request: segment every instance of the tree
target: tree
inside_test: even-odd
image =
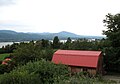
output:
[[[42,47],[45,48],[49,47],[49,41],[47,40],[42,39]]]
[[[39,47],[33,46],[35,45],[31,42],[32,43],[21,43],[14,52],[13,54],[14,58],[14,60],[15,60],[17,64],[24,64],[30,61],[32,61],[36,59],[40,59],[42,57],[40,51],[41,53],[41,49],[37,48]]]
[[[71,43],[71,41],[72,41],[70,37],[68,37],[67,40],[66,44],[67,43]]]
[[[60,48],[63,49],[67,50],[70,49],[71,42],[71,38],[69,37],[68,37],[66,42],[61,44]]]
[[[57,49],[60,48],[60,44],[58,36],[55,36],[53,40],[53,48]]]
[[[14,59],[16,64],[25,64],[30,61],[41,60],[41,58],[46,60],[50,60],[51,62],[52,57],[54,52],[53,49],[49,48],[51,47],[43,48],[43,46],[41,42],[43,41],[37,41],[36,43],[32,42],[28,43],[20,43],[14,51],[15,52],[11,55],[13,55],[13,59]]]
[[[106,28],[107,26],[107,30],[105,30],[104,29],[103,34],[107,36],[107,40],[111,41],[110,42],[110,46],[108,47],[104,50],[106,54],[104,57],[104,61],[106,66],[106,70],[107,69],[110,71],[116,71],[120,72],[120,66],[119,68],[120,64],[120,14],[114,14],[116,15],[109,14],[107,16],[106,14],[106,19],[103,20],[103,23],[104,21]]]
[[[120,14],[112,15],[113,14],[108,14],[107,16],[106,14],[106,19],[103,20],[103,23],[104,21],[106,28],[107,26],[107,30],[105,31],[104,29],[103,34],[107,36],[107,40],[108,38],[111,42],[112,47],[120,47]]]

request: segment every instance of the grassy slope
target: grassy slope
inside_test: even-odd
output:
[[[0,54],[0,61],[5,60],[3,59],[11,54],[8,53],[4,53],[6,54]]]

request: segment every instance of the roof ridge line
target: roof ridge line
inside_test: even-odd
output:
[[[90,56],[95,57],[99,57],[100,55],[99,56],[93,55],[73,55],[67,54],[70,56]],[[66,54],[55,54],[58,55],[68,55]]]

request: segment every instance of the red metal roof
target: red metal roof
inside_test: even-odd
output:
[[[57,64],[61,63],[62,64],[75,66],[88,67],[92,67],[96,68],[97,66],[99,57],[101,53],[101,51],[87,51],[73,50],[57,50],[54,54],[52,59],[52,63],[53,62]]]

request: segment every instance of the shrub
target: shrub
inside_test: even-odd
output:
[[[47,60],[51,60],[52,59],[53,51],[52,49],[48,48],[42,49],[41,47],[37,46],[36,47],[33,43],[29,43],[25,44],[27,43],[23,43],[21,44],[20,44],[14,52],[14,54],[13,52],[14,59],[16,62],[16,64],[23,64],[23,65],[30,61],[33,61],[37,59],[37,60],[41,60],[39,59],[43,58]]]
[[[7,65],[4,65],[0,64],[0,74],[4,74],[2,73],[7,72]]]
[[[42,60],[41,61],[31,62],[30,62],[23,66],[17,68],[9,73],[5,73],[7,74],[0,75],[0,84],[9,84],[7,83],[12,84],[53,84],[55,82],[59,82],[59,80],[63,80],[68,77],[68,72],[69,74],[67,67],[63,65],[56,65],[48,61]]]
[[[112,80],[105,80],[99,77],[100,76],[96,77],[90,77],[86,75],[84,75],[84,72],[80,72],[82,73],[77,73],[74,75],[68,78],[70,79],[66,80],[61,80],[60,79],[59,84],[117,84],[117,82]],[[55,84],[56,84],[56,83],[55,82]]]
[[[0,74],[4,74],[5,72],[9,73],[10,71],[14,69],[15,65],[13,60],[10,59],[6,59],[2,61],[2,64],[0,64]]]

